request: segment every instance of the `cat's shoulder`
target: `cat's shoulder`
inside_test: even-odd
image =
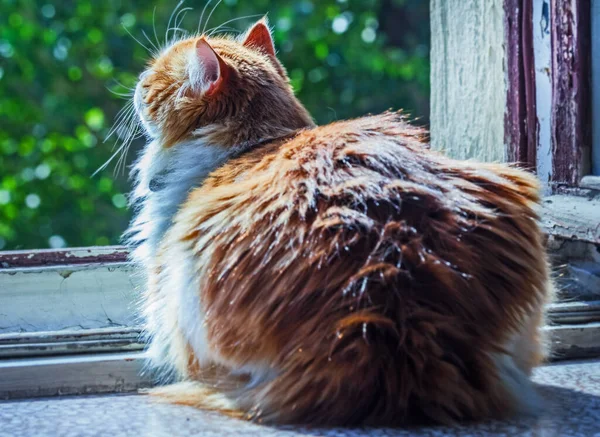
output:
[[[372,115],[354,119],[334,122],[329,124],[301,130],[294,134],[262,144],[233,158],[212,173],[205,183],[205,188],[213,188],[256,177],[270,175],[270,178],[280,179],[311,170],[331,170],[344,165],[345,160],[352,154],[364,152],[373,155],[394,149],[397,153],[400,149],[426,151],[429,147],[425,139],[425,131],[408,123],[402,113],[386,112],[378,115]]]
[[[406,117],[400,112],[395,112],[387,111],[380,114],[363,116],[363,117],[340,121],[336,121],[326,125],[318,126],[312,129],[305,130],[295,139],[302,141],[309,139],[316,145],[328,145],[332,141],[339,141],[353,143],[373,137],[377,137],[394,141],[404,141],[407,139],[418,139],[420,142],[425,143],[426,133],[424,129],[409,123]]]

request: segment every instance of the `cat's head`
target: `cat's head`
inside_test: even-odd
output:
[[[195,137],[208,138],[209,142],[227,147],[284,135],[295,129],[313,126],[311,117],[294,95],[285,70],[276,57],[272,36],[266,20],[262,19],[240,37],[211,37],[206,35],[188,38],[174,42],[150,62],[147,68],[141,75],[135,91],[134,102],[136,110],[148,134],[167,148]]]

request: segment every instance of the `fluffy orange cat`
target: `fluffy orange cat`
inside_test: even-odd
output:
[[[154,58],[141,76],[134,97],[134,105],[150,139],[134,168],[136,217],[129,231],[134,259],[148,275],[143,304],[152,363],[176,382],[153,391],[172,401],[271,423],[402,425],[415,422],[446,423],[536,411],[538,400],[528,375],[547,353],[541,330],[544,306],[552,292],[537,214],[538,186],[534,176],[506,165],[456,161],[430,150],[422,130],[408,124],[399,113],[388,113],[317,127],[294,95],[285,70],[276,57],[269,27],[263,18],[240,37],[192,37],[176,41]]]

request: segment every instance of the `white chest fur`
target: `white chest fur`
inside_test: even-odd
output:
[[[178,144],[171,149],[165,149],[157,142],[148,143],[133,171],[136,182],[132,198],[136,216],[126,235],[130,245],[134,247],[132,254],[133,260],[149,278],[148,285],[143,291],[144,301],[143,309],[146,331],[150,341],[149,355],[156,366],[182,371],[185,367],[185,345],[191,345],[200,362],[208,359],[208,349],[197,280],[193,267],[193,255],[175,244],[166,244],[168,252],[160,264],[160,275],[152,277],[158,249],[178,210],[193,188],[200,186],[209,173],[225,162],[231,155],[231,149],[207,145],[199,140]]]
[[[133,172],[136,182],[131,201],[134,206],[136,215],[127,233],[128,242],[136,248],[133,260],[147,266],[147,261],[155,255],[161,240],[171,223],[174,216],[193,188],[199,186],[208,175],[212,171],[224,163],[231,153],[227,148],[205,144],[199,140],[182,143],[170,149],[165,149],[156,141],[149,143],[136,163]]]

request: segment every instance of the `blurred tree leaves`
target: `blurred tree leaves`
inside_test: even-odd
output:
[[[143,34],[163,40],[168,19],[175,5],[174,1],[137,2],[80,0],[76,1],[0,0],[0,249],[55,247],[116,244],[129,219],[125,195],[130,185],[123,174],[113,175],[113,164],[92,179],[91,174],[111,156],[114,139],[103,142],[118,111],[125,103],[117,94],[129,92],[148,57],[146,50],[128,35],[128,30],[145,45],[150,45]],[[420,0],[223,0],[211,16],[207,29],[238,17],[268,13],[279,53],[298,95],[319,123],[377,112],[390,108],[404,108],[427,123],[429,106],[429,33],[428,2]],[[184,19],[182,28],[196,30],[204,1],[187,0],[186,5],[194,8]],[[242,31],[258,17],[231,21],[228,26]]]

